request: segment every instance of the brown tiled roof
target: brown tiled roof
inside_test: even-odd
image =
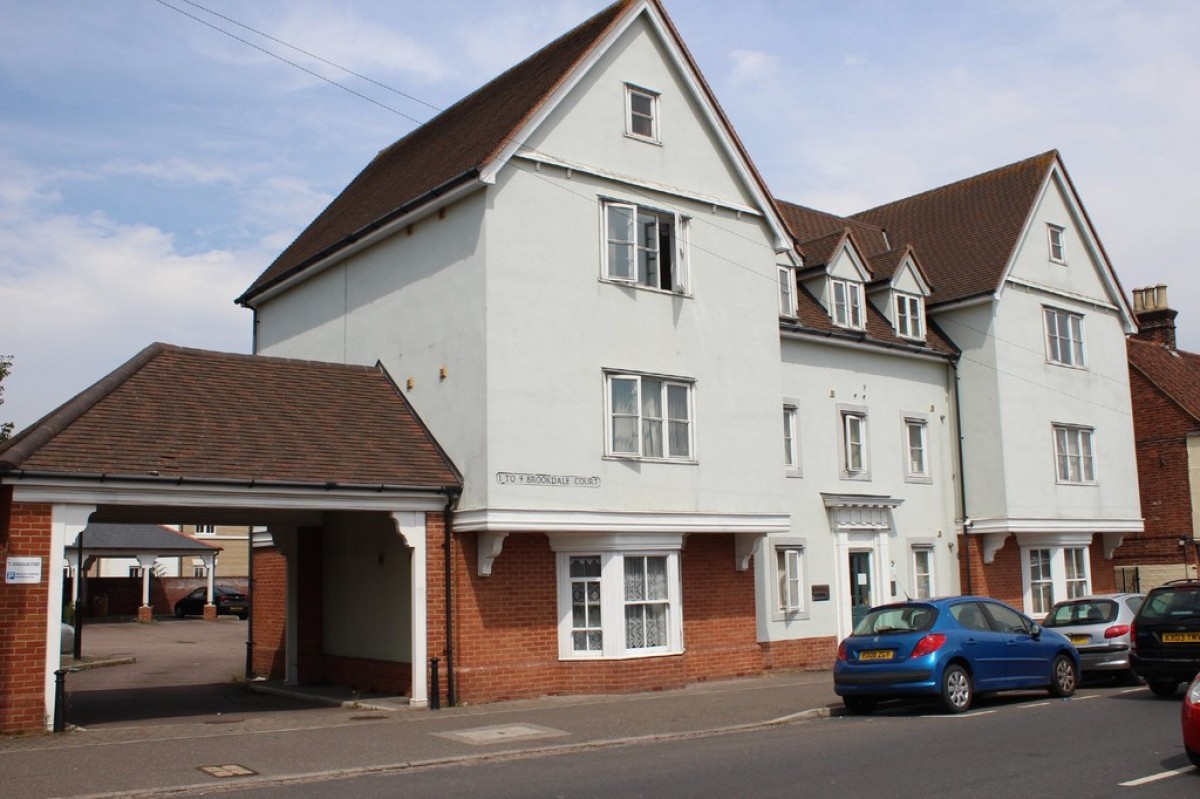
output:
[[[448,190],[453,184],[473,178],[483,166],[495,158],[543,102],[620,17],[633,0],[620,0],[510,69],[379,153],[372,161],[237,299],[243,304],[266,287],[294,273],[426,201],[431,192]]]
[[[881,228],[868,223],[835,215],[792,203],[776,199],[776,203],[785,222],[804,249],[806,260],[810,260],[808,242],[820,239],[849,228],[853,233],[856,242],[866,256],[890,249]]]
[[[1051,168],[1058,160],[1057,150],[1049,152],[904,199],[853,215],[851,219],[876,225],[886,231],[890,241],[913,245],[936,292],[931,301],[942,303],[993,292],[997,289],[1039,192]]]
[[[844,241],[851,235],[848,227],[844,227],[821,237],[803,241],[805,269],[819,267],[824,268],[832,261],[842,246]],[[855,240],[856,248],[859,243]]]
[[[1127,349],[1130,366],[1193,418],[1200,420],[1200,355],[1193,353],[1168,348],[1156,343],[1127,338]]]
[[[353,366],[195,350],[156,342],[90,388],[11,439],[0,450],[0,476],[13,472],[148,478],[208,479],[309,484],[365,485],[435,489],[461,485],[458,472],[382,367]]]

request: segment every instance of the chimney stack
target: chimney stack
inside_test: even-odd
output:
[[[1167,301],[1167,286],[1160,284],[1155,286],[1133,289],[1133,309],[1139,329],[1135,339],[1157,343],[1172,350],[1176,348],[1176,331],[1175,320],[1178,312],[1169,307]]]

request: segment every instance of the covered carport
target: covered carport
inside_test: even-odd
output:
[[[459,474],[384,369],[211,352],[155,343],[87,390],[11,439],[0,451],[0,551],[7,565],[0,597],[0,733],[49,727],[53,718],[64,573],[59,559],[88,523],[214,523],[267,527],[272,540],[254,563],[253,669],[258,673],[292,682],[388,682],[404,687],[414,706],[429,702],[426,662],[437,637],[429,625],[430,571],[440,560],[428,556],[448,535],[449,510],[462,485]],[[384,635],[376,621],[391,618]]]

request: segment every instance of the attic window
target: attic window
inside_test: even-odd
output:
[[[895,325],[897,333],[902,337],[917,340],[923,340],[925,336],[924,331],[924,322],[923,303],[921,297],[902,293],[896,293],[896,306]]]
[[[626,107],[627,135],[632,137],[654,142],[659,142],[658,109],[659,94],[654,92],[631,85],[626,83]]]
[[[864,328],[862,304],[862,293],[860,284],[838,279],[831,279],[832,309],[833,320],[837,326],[859,330]]]
[[[1064,235],[1065,229],[1059,225],[1049,224],[1047,226],[1050,261],[1066,264],[1065,255],[1065,240]]]

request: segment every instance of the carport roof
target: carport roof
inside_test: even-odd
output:
[[[155,343],[89,388],[0,446],[0,478],[33,476],[106,479],[115,478],[170,482],[207,481],[323,487],[376,487],[383,489],[441,490],[461,487],[461,476],[382,366],[367,367],[207,351]]]
[[[145,552],[154,553],[164,556],[215,553],[220,551],[221,547],[200,541],[174,529],[154,524],[135,524],[91,523],[82,531],[84,548],[88,555],[102,555],[108,553]],[[68,549],[78,545],[78,535],[67,544]]]

